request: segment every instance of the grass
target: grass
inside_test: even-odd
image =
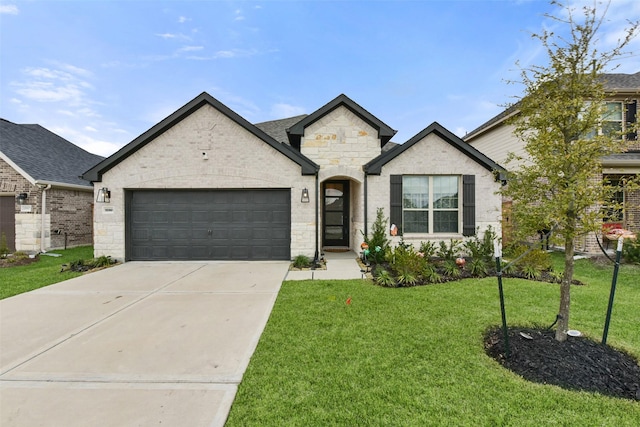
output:
[[[297,426],[388,425],[525,426],[560,425],[638,426],[640,403],[583,392],[569,391],[553,386],[530,383],[503,368],[484,353],[483,336],[488,327],[501,323],[496,278],[462,280],[444,284],[402,289],[381,288],[361,280],[284,282],[269,321],[239,389],[226,426]],[[590,261],[577,261],[576,277],[588,285],[572,288],[572,317],[569,325],[597,341],[601,339],[613,268],[593,266]],[[514,325],[550,325],[555,318],[559,302],[559,285],[506,278],[504,282],[508,322]],[[620,273],[608,343],[640,358],[640,266],[622,266]],[[554,256],[554,264],[561,264],[561,256]]]
[[[40,254],[39,261],[27,265],[12,267],[0,268],[0,299],[7,298],[21,293],[26,292],[59,282],[81,275],[82,273],[68,271],[60,272],[62,264],[68,263],[82,259],[93,259],[93,246],[84,246],[63,250],[53,250],[49,252],[63,255],[59,257],[52,257]]]

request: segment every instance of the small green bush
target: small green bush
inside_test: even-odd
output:
[[[368,260],[374,263],[380,263],[384,261],[386,252],[389,247],[391,242],[387,237],[387,226],[388,218],[385,217],[383,208],[377,208],[376,220],[372,226],[371,237],[364,235],[364,241],[369,245],[369,251]]]
[[[385,287],[397,287],[397,283],[391,274],[387,270],[380,268],[374,269],[374,280],[377,285]]]
[[[427,241],[425,242],[421,242],[420,249],[419,247],[419,252],[422,253],[424,258],[428,259],[434,256],[436,252],[437,248],[435,242],[431,241]]]
[[[310,258],[306,256],[301,254],[301,255],[296,256],[293,261],[293,267],[296,268],[306,268],[310,267],[311,263]]]
[[[488,271],[487,262],[482,258],[473,258],[469,264],[469,272],[474,276],[480,277],[484,277],[488,275]]]
[[[629,263],[636,264],[640,264],[640,238],[635,240],[627,241],[624,242],[622,255],[625,261]]]
[[[435,254],[440,257],[446,261],[454,261],[460,254],[460,250],[462,246],[462,242],[459,240],[450,239],[449,245],[445,241],[440,241],[438,249]]]

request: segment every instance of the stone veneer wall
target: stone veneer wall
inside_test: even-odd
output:
[[[363,120],[346,107],[340,106],[306,128],[304,136],[301,142],[301,153],[316,163],[320,166],[319,179],[321,183],[330,180],[348,180],[350,184],[350,227],[349,240],[351,249],[359,252],[359,246],[363,239],[361,231],[364,231],[364,174],[362,166],[381,154],[381,148],[377,130]],[[319,225],[319,238],[321,246],[322,223]]]

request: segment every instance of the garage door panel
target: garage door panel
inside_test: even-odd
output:
[[[129,200],[128,218],[131,222],[127,233],[129,258],[138,260],[227,259],[290,259],[290,190],[282,190],[147,190],[133,191]]]

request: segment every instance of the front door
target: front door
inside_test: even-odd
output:
[[[349,181],[326,181],[323,186],[323,246],[349,246]]]

